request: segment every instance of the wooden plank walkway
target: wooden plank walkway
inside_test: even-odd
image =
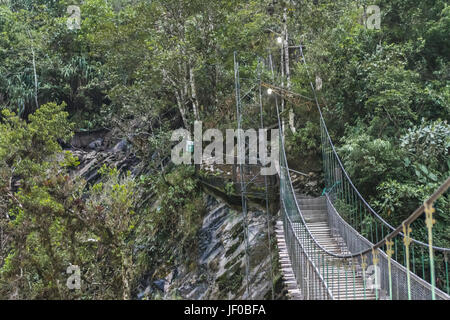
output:
[[[283,282],[287,290],[287,295],[290,300],[304,300],[300,290],[298,287],[292,267],[290,258],[287,250],[284,233],[283,222],[280,220],[276,222],[275,231],[277,241],[280,265],[282,274]]]
[[[324,263],[321,258],[318,262],[314,257],[313,251],[311,253],[314,263],[321,273],[323,278],[326,280],[335,300],[374,300],[376,297],[374,291],[366,288],[362,275],[352,268],[349,261],[345,262],[342,259],[330,257],[327,263]],[[351,254],[343,240],[338,237],[333,236],[328,221],[327,206],[325,197],[312,198],[296,193],[297,201],[306,223],[312,234],[319,244],[327,250],[335,254]],[[292,223],[296,233],[300,230],[301,223]],[[360,266],[356,264],[355,268],[361,270]]]
[[[375,294],[372,290],[368,290],[361,274],[352,269],[348,263],[343,263],[342,259],[329,257],[326,264],[316,255],[310,252],[313,262],[320,271],[328,284],[335,300],[375,300]],[[320,245],[330,252],[337,254],[348,254],[349,252],[342,240],[337,238],[332,235],[327,216],[326,202],[324,197],[314,198],[297,194],[297,199],[305,221],[314,237]],[[283,282],[287,290],[289,299],[294,300],[305,300],[297,283],[290,258],[287,250],[282,219],[276,222],[275,231],[276,235]],[[301,222],[293,221],[292,225],[296,234],[300,237]]]

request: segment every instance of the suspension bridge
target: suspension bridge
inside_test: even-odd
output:
[[[245,117],[246,108],[243,104],[258,106],[260,115],[259,126],[264,129],[262,88],[270,89],[271,94],[275,93],[275,106],[279,132],[279,189],[280,213],[275,225],[275,235],[283,280],[290,299],[375,300],[450,300],[450,290],[447,259],[450,249],[433,246],[433,228],[436,216],[436,203],[450,188],[450,177],[445,181],[438,190],[397,227],[392,226],[381,217],[369,204],[354,185],[336,151],[319,104],[314,85],[310,83],[314,97],[305,102],[304,96],[262,81],[260,69],[258,77],[245,94],[241,95],[241,79],[239,73],[239,63],[235,54],[236,97],[238,129],[253,125],[250,117]],[[321,197],[312,197],[302,194],[294,186],[292,180],[295,171],[289,168],[285,148],[283,114],[285,110],[280,111],[278,99],[288,98],[292,103],[304,102],[305,106],[315,104],[319,116],[321,136],[321,147],[325,188]],[[248,193],[244,165],[240,164],[240,178],[246,252],[246,269],[248,275],[248,256],[249,246],[247,224]],[[424,233],[429,237],[427,243],[415,239],[411,236],[412,228],[421,228],[413,222],[425,219]],[[267,214],[268,253],[272,256],[271,247],[271,217]],[[251,283],[247,275],[247,297],[251,298]],[[268,62],[269,71],[274,75],[271,55]],[[268,211],[269,203],[266,178],[266,207]],[[244,138],[238,135],[238,143],[246,143]],[[307,63],[300,46],[303,63]],[[271,275],[273,282],[273,269]]]
[[[450,186],[450,178],[419,208],[413,213],[397,228],[392,227],[379,216],[364,199],[355,187],[343,166],[328,134],[323,118],[321,116],[323,162],[326,184],[326,191],[321,197],[315,198],[305,196],[298,193],[293,186],[284,148],[284,140],[280,135],[280,195],[281,219],[277,222],[276,229],[281,267],[290,298],[294,299],[381,300],[449,300],[449,288],[447,255],[450,249],[432,246],[432,229],[435,222],[433,215],[435,211],[433,204]],[[411,224],[425,214],[429,244],[411,238]],[[436,273],[444,280],[441,291],[436,285]],[[420,270],[416,270],[416,265],[421,266]]]

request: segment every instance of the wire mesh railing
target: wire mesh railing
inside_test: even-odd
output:
[[[260,92],[262,86],[268,87],[275,94],[276,112],[280,133],[279,149],[280,203],[286,246],[297,285],[306,299],[377,299],[406,300],[450,299],[447,254],[450,249],[433,246],[433,206],[437,199],[444,194],[450,186],[450,178],[419,208],[404,221],[401,226],[394,228],[373,210],[357,190],[344,168],[331,140],[317,98],[314,85],[310,82],[314,95],[314,99],[320,115],[322,151],[326,188],[323,199],[326,205],[327,223],[336,242],[342,250],[332,251],[318,241],[302,214],[302,199],[295,194],[286,157],[282,121],[282,114],[278,108],[278,95],[285,95],[287,91],[279,93],[260,79]],[[411,224],[425,213],[428,238],[428,244],[411,238]],[[274,79],[272,58],[269,62]],[[417,274],[422,273],[422,277]]]
[[[280,150],[280,194],[281,208],[283,219],[284,232],[287,249],[298,286],[306,299],[333,299],[332,293],[329,289],[319,269],[317,255],[325,255],[326,253],[314,242],[311,234],[305,228],[306,224],[302,220],[298,210],[294,194],[290,184],[289,172],[283,150]]]
[[[306,299],[344,299],[361,298],[368,299],[413,300],[426,300],[433,299],[446,300],[450,298],[445,292],[437,288],[414,273],[409,266],[410,251],[406,250],[411,244],[411,238],[395,229],[386,231],[385,235],[380,229],[380,240],[374,244],[365,237],[362,230],[357,230],[353,225],[354,221],[365,221],[368,214],[359,216],[352,212],[350,222],[339,214],[335,204],[339,204],[343,211],[342,201],[348,205],[350,199],[356,199],[355,195],[351,198],[342,191],[350,187],[334,179],[328,179],[329,192],[325,195],[327,203],[328,222],[333,234],[337,238],[341,238],[349,253],[343,254],[336,254],[329,251],[319,244],[304,219],[289,174],[289,169],[286,158],[283,138],[280,133],[280,200],[284,223],[286,241],[289,254],[298,286]],[[403,252],[395,248],[395,243],[402,242],[405,249]],[[398,261],[399,253],[403,253],[405,265]],[[427,260],[432,264],[433,257],[430,253]],[[413,218],[417,219],[419,214],[415,213]],[[412,222],[406,219],[408,226]]]
[[[364,246],[356,247],[351,245],[351,252],[360,251],[368,246],[383,242],[379,247],[391,254],[392,262],[392,278],[383,284],[387,290],[387,294],[394,299],[430,299],[437,298],[448,299],[449,287],[448,266],[447,255],[450,249],[438,247],[411,238],[411,225],[413,221],[402,224],[402,232],[391,235],[396,229],[386,222],[381,216],[377,214],[357,190],[344,168],[328,133],[324,120],[321,114],[321,132],[324,173],[328,202],[332,206],[331,217],[335,211],[342,217],[363,240]],[[383,251],[380,266],[389,271],[389,267],[386,261],[386,255]],[[340,230],[342,223],[334,226],[342,234],[347,234],[347,228]],[[392,285],[395,289],[389,288],[388,281],[395,281]],[[348,238],[346,244],[354,243],[354,239]],[[406,271],[404,274],[400,271],[399,266],[403,267]],[[434,290],[435,286],[442,290]],[[403,278],[404,282],[396,280]],[[433,235],[429,232],[429,237]],[[423,214],[423,211],[417,214]]]
[[[428,201],[407,219],[403,223],[403,230],[391,226],[378,215],[363,198],[353,184],[343,166],[334,148],[319,107],[321,125],[322,149],[326,188],[328,221],[336,237],[340,237],[350,254],[336,254],[327,250],[319,244],[305,222],[291,181],[285,152],[279,111],[277,105],[277,112],[280,130],[280,199],[284,222],[286,241],[291,260],[299,287],[307,298],[351,299],[352,291],[355,299],[357,290],[356,279],[363,284],[363,289],[358,288],[359,297],[363,294],[364,298],[400,300],[413,299],[421,300],[436,299],[449,299],[448,294],[436,287],[436,271],[445,270],[446,286],[448,290],[448,263],[446,256],[448,249],[432,246],[433,203],[450,187],[450,180],[442,186],[438,195]],[[429,240],[429,245],[411,238],[411,224],[426,211]],[[416,263],[417,257],[413,246],[420,246],[423,275],[426,269],[430,272],[429,282],[416,275]],[[345,275],[345,289],[340,288],[341,280]],[[440,259],[439,253],[444,254],[444,259]],[[435,262],[439,262],[436,269]]]
[[[289,180],[290,185],[281,189],[281,185],[286,183],[280,182],[282,210],[289,221],[295,213],[300,216],[301,228],[307,231],[301,238],[313,243],[313,251],[319,250],[322,261],[322,268],[327,267],[325,281],[328,288],[335,285],[334,281],[329,282],[327,258],[332,263],[351,265],[352,273],[362,276],[364,298],[367,298],[367,280],[375,295],[375,299],[390,299],[394,300],[413,299],[450,299],[449,292],[448,256],[450,249],[433,246],[434,204],[450,187],[450,178],[427,200],[398,227],[394,228],[385,221],[374,211],[357,190],[344,168],[337,154],[326,126],[318,100],[314,85],[310,82],[315,101],[320,117],[323,162],[325,175],[328,221],[335,236],[341,238],[351,254],[334,255],[319,245],[305,223],[297,199],[295,199],[295,206],[286,206],[286,194],[295,196],[289,174],[289,170],[284,151],[284,141],[282,141],[280,150],[285,156],[280,158],[280,166],[288,169],[280,171],[280,179]],[[411,238],[411,224],[424,214],[429,244]],[[309,70],[300,45],[302,60],[309,75]],[[277,107],[278,122],[281,129],[280,114]],[[303,288],[301,278],[298,285]],[[367,277],[367,272],[375,271]],[[347,268],[344,267],[347,280]],[[337,290],[338,296],[342,290]],[[348,291],[344,290],[347,298]]]
[[[331,299],[340,299],[349,300],[358,297],[364,299],[376,299],[376,292],[367,279],[369,275],[364,275],[360,266],[359,256],[344,255],[334,253],[327,250],[317,241],[301,213],[289,173],[289,169],[286,159],[282,138],[280,138],[280,194],[281,210],[283,218],[285,239],[294,274],[299,288],[306,299],[314,300]],[[364,253],[369,256],[371,262],[371,253]]]
[[[280,134],[280,157],[280,200],[286,245],[297,284],[305,299],[315,300],[332,299],[349,299],[360,297],[366,299],[375,298],[376,294],[372,287],[366,284],[366,277],[361,271],[358,259],[348,255],[340,255],[329,251],[318,242],[309,228],[301,212],[292,183],[284,146],[284,138],[281,132],[281,123],[279,115],[278,104],[276,100]]]

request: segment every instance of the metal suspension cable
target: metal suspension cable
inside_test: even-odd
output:
[[[303,215],[299,214],[302,221],[306,229],[316,245],[327,254],[337,258],[347,258],[347,255],[340,255],[329,251],[320,244],[318,242],[315,238],[311,231],[308,227],[304,219]],[[282,159],[287,160],[284,146],[284,138],[280,116],[280,113],[278,104],[278,100],[277,96],[275,96],[277,119],[279,127],[279,131],[281,143],[281,151],[284,156]],[[288,173],[288,179],[291,191],[293,192],[294,189],[292,183],[290,175]],[[299,213],[301,212],[297,201],[295,201],[296,208]],[[287,162],[288,161],[284,161],[284,166],[289,172],[289,168]],[[282,194],[281,196],[280,194],[281,202],[283,202]],[[272,72],[273,74],[273,67]],[[281,162],[280,165],[281,167]]]
[[[388,225],[392,231],[380,241],[375,244],[372,244],[371,248],[352,254],[336,254],[327,250],[321,245],[318,242],[308,227],[302,215],[300,213],[300,217],[306,229],[317,246],[327,254],[337,258],[347,259],[357,257],[369,253],[374,249],[380,248],[385,244],[387,240],[392,239],[395,235],[400,235],[404,237],[404,235],[401,231],[404,223],[410,224],[418,218],[423,211],[425,205],[423,205],[417,209],[396,228],[392,227],[380,217],[380,220]],[[425,202],[426,203],[431,203],[447,190],[450,186],[450,178]],[[287,160],[284,145],[284,138],[280,131],[280,134],[282,142],[280,146],[284,155],[284,159]],[[448,248],[434,247],[433,245],[432,249],[443,251],[450,251]],[[429,245],[414,239],[410,238],[413,242],[429,247]],[[292,192],[294,191],[290,175],[288,175],[289,184]],[[281,127],[280,114],[277,106],[277,115],[280,129]],[[317,96],[311,81],[310,83],[317,103]],[[295,201],[296,207],[299,213],[301,212],[297,201]],[[318,108],[322,121],[324,121],[319,105]],[[284,164],[288,171],[290,170],[286,160]],[[370,207],[367,203],[358,192],[359,198],[360,196],[365,204]],[[350,179],[344,169],[342,168],[349,180]],[[328,140],[332,140],[331,139],[328,133]],[[333,148],[334,153],[337,156],[335,149]],[[341,162],[339,161],[340,165],[343,167]],[[378,218],[378,215],[372,210]],[[353,184],[351,184],[354,189],[355,188]]]
[[[379,219],[385,226],[391,230],[394,235],[399,235],[404,238],[406,236],[401,232],[397,232],[401,226],[396,228],[391,225],[382,218],[367,202],[363,197],[358,190],[354,185],[350,177],[344,167],[336,150],[328,131],[323,115],[322,111],[319,104],[316,91],[312,82],[310,80],[310,85],[313,93],[317,108],[319,112],[321,123],[322,121],[327,137],[327,139],[330,144],[332,148],[333,153],[337,160],[339,165],[355,193],[363,203],[372,215]],[[302,45],[299,45],[300,51],[308,76],[311,77],[307,63],[303,52]],[[426,243],[413,238],[410,238],[412,242],[428,248],[430,246]],[[434,246],[432,248],[435,250],[445,252],[450,252],[450,248],[446,248]],[[408,218],[404,221],[406,221],[410,218]]]
[[[284,155],[283,159],[286,160],[285,152],[284,147],[284,141],[283,128],[282,123],[280,119],[280,113],[278,103],[278,98],[276,94],[275,99],[276,110],[281,146],[280,146],[282,154]],[[334,257],[338,257],[335,253],[330,252],[320,245],[312,234],[305,221],[302,215],[299,214],[302,220],[303,224],[316,245],[323,251],[328,254]],[[333,296],[330,289],[327,285],[322,276],[313,263],[315,269],[318,273],[320,278],[326,287],[327,293],[331,298]],[[269,60],[272,76],[274,78],[274,72],[272,60],[272,56],[273,55],[269,54]],[[294,231],[294,236],[299,244],[303,247],[302,242]],[[280,189],[280,202],[285,208],[284,200]],[[293,189],[292,183],[289,173],[288,175],[288,180],[292,191]],[[287,219],[290,223],[290,227],[292,228],[292,223],[289,216],[286,215]],[[299,213],[301,212],[298,206],[297,200],[295,202],[296,207]],[[284,166],[289,172],[289,169],[287,165],[287,161],[285,161]],[[281,162],[280,165],[280,180],[281,178]],[[308,259],[311,258],[307,255]],[[280,187],[281,190],[281,184]]]
[[[399,235],[402,237],[406,236],[401,232],[396,232],[401,226],[396,228],[391,225],[382,218],[367,202],[362,196],[354,185],[348,174],[345,169],[336,151],[329,134],[326,126],[324,126],[325,131],[327,135],[327,139],[331,146],[334,154],[335,155],[339,165],[355,193],[367,208],[371,214],[378,218],[383,224],[391,230],[394,235]],[[412,242],[426,247],[430,246],[428,244],[413,238],[410,238]],[[437,251],[450,252],[450,248],[446,248],[434,246],[432,248]],[[321,113],[320,115],[322,121],[324,121]],[[410,219],[409,217],[404,221],[408,221]],[[421,208],[423,209],[423,205],[416,210]],[[410,222],[416,221],[415,219]],[[428,199],[426,202],[430,201]],[[320,108],[319,111],[320,113]]]
[[[365,280],[364,270],[367,266],[366,262],[369,258],[376,267],[379,263],[388,269],[388,277],[385,271],[381,274],[375,270],[375,281],[383,281],[382,288],[389,291],[389,299],[418,299],[429,298],[428,293],[433,301],[437,298],[448,300],[450,292],[447,261],[447,253],[450,249],[433,246],[432,225],[436,222],[433,218],[433,203],[450,188],[450,177],[429,198],[396,228],[392,227],[373,210],[356,188],[345,170],[332,142],[320,107],[314,86],[310,80],[310,85],[314,95],[314,99],[319,112],[322,131],[322,154],[324,158],[324,169],[327,188],[333,184],[326,194],[328,216],[334,228],[344,229],[341,235],[351,254],[335,254],[322,246],[317,240],[306,222],[299,205],[300,201],[295,194],[286,156],[283,125],[281,119],[283,114],[278,111],[278,96],[293,95],[288,91],[274,90],[280,139],[280,201],[284,219],[284,230],[286,239],[296,239],[288,245],[292,247],[289,252],[289,257],[294,259],[294,263],[300,263],[300,268],[294,271],[297,282],[308,297],[312,291],[313,297],[323,296],[325,290],[328,297],[334,298],[335,289],[333,285],[334,273],[330,285],[328,275],[328,259],[332,256],[331,262],[337,258],[338,271],[341,264],[361,259],[362,275]],[[333,204],[336,196],[338,201],[344,201],[344,205],[356,206],[350,213],[359,206],[360,211],[361,233],[346,221],[338,212]],[[372,242],[365,238],[361,212],[361,207],[369,209],[370,215],[364,215],[370,217],[377,217],[381,222],[381,240],[378,242],[378,229],[375,230],[376,244],[372,232],[372,219],[369,219],[372,236]],[[437,273],[434,262],[434,249],[444,254],[447,286],[447,293],[442,292],[436,285]],[[409,237],[411,230],[410,225],[425,212],[426,216],[426,223],[428,231],[428,244]],[[422,246],[422,260],[423,278],[418,277],[415,273],[414,264],[414,247],[412,247],[412,257],[413,269],[410,268],[410,256],[409,247],[412,242]],[[403,237],[404,249],[404,266],[400,263],[397,257],[397,239],[393,239],[399,235]],[[423,246],[429,249],[429,259],[430,281],[426,282],[424,265]],[[324,258],[327,263],[326,281],[316,266],[323,269]],[[311,77],[301,46],[300,51],[309,77]],[[380,287],[374,291],[377,301],[382,293]],[[386,226],[390,233],[384,237],[382,226]],[[298,262],[298,254],[306,258],[306,262]],[[366,298],[366,283],[364,279],[364,298]],[[346,179],[342,180],[342,176],[338,169],[343,171]],[[407,285],[407,298],[405,291],[405,281]],[[267,85],[268,88],[277,88],[272,85]],[[381,249],[385,244],[386,252]],[[337,289],[339,298],[339,280]],[[395,252],[395,260],[391,257]],[[355,221],[355,215],[350,220]],[[334,192],[330,193],[335,188]]]
[[[327,147],[323,148],[324,159],[330,163],[333,159],[332,155],[336,158],[341,169],[345,174],[347,186],[351,185],[351,190],[355,192],[347,201],[354,201],[361,200],[360,207],[362,202],[372,215],[379,218],[383,224],[387,226],[391,232],[384,237],[383,232],[379,242],[376,230],[377,241],[374,245],[373,234],[371,243],[340,216],[330,199],[329,194],[333,187],[326,194],[327,203],[329,206],[329,210],[334,211],[334,222],[343,226],[346,231],[342,236],[348,241],[349,233],[354,235],[352,241],[360,241],[364,246],[351,244],[352,248],[350,254],[334,254],[319,244],[313,233],[306,223],[299,206],[299,201],[295,194],[286,155],[284,139],[281,128],[281,115],[277,107],[277,116],[280,130],[281,152],[279,156],[283,158],[280,164],[280,177],[289,183],[282,189],[280,184],[280,198],[283,210],[285,211],[285,223],[290,236],[294,235],[298,242],[297,232],[291,219],[288,212],[297,212],[301,222],[300,224],[303,231],[302,239],[307,241],[308,250],[314,250],[313,259],[321,258],[327,260],[327,255],[344,262],[358,260],[360,257],[364,275],[364,266],[368,257],[371,257],[373,264],[378,264],[379,259],[382,259],[383,263],[388,265],[389,277],[384,277],[384,289],[389,288],[389,295],[392,301],[394,294],[397,299],[405,299],[404,291],[399,294],[399,273],[406,278],[407,286],[408,299],[411,300],[413,294],[420,299],[427,295],[423,292],[430,292],[432,300],[438,299],[449,299],[450,289],[448,277],[448,272],[446,276],[447,288],[447,294],[436,287],[436,272],[434,264],[434,257],[433,250],[441,251],[444,255],[445,259],[445,270],[447,270],[447,261],[446,254],[450,249],[446,248],[436,247],[432,245],[432,234],[431,229],[434,222],[432,215],[435,209],[433,207],[434,202],[450,188],[450,176],[433,194],[430,198],[425,201],[423,205],[418,208],[396,228],[392,227],[377,214],[369,205],[358,191],[351,181],[348,173],[344,170],[343,165],[339,158],[329,135],[317,97],[314,86],[310,80],[310,85],[314,95],[316,105],[319,111],[322,130],[322,136],[330,145],[333,154],[325,155]],[[413,272],[410,268],[409,251],[408,251],[410,243],[415,243],[421,245],[429,249],[430,273],[430,282],[426,282],[424,274],[422,279],[416,275],[414,270],[414,250],[412,255],[413,263]],[[418,219],[425,211],[429,245],[410,237],[410,227],[411,223]],[[394,243],[396,249],[396,243],[394,238],[399,235],[402,236],[405,250],[404,254],[405,264],[404,266],[397,261],[397,251],[392,250]],[[313,283],[313,285],[324,286],[325,290],[329,292],[328,280],[328,263],[327,265],[327,279],[324,283],[323,277],[319,274],[319,278],[322,283]],[[328,176],[330,184],[337,179],[341,180],[343,178],[336,178],[340,175],[336,172]],[[286,199],[288,206],[286,206],[283,191],[292,192],[293,200]],[[392,269],[396,269],[397,278],[392,279]],[[317,269],[314,262],[310,260],[314,271],[321,273]],[[340,192],[344,192],[350,188],[345,186],[340,188]],[[423,274],[425,273],[424,269],[423,248],[422,250],[422,264]],[[379,291],[375,290],[376,299],[379,299]],[[390,259],[393,253],[395,253],[395,260]],[[301,49],[302,58],[306,64],[303,52]],[[386,245],[386,254],[381,248]],[[380,275],[375,272],[375,281]],[[338,169],[334,163],[330,168]],[[282,164],[288,173],[283,172]],[[276,103],[277,97],[281,93],[276,92]],[[306,67],[309,78],[310,76],[307,66]],[[396,288],[396,293],[393,293],[393,288]],[[333,299],[333,293],[328,295]],[[307,252],[305,251],[306,256],[310,259]],[[356,193],[358,198],[353,198]],[[325,143],[323,139],[321,143]],[[306,249],[302,246],[302,250]],[[309,292],[308,286],[306,289]],[[301,278],[301,271],[299,275]]]
[[[318,242],[311,231],[308,227],[304,218],[300,213],[301,220],[309,234],[317,246],[327,254],[337,258],[347,259],[357,257],[369,253],[374,249],[380,248],[385,244],[387,240],[391,239],[397,235],[404,235],[401,232],[403,225],[407,223],[409,224],[416,220],[424,210],[424,204],[418,208],[406,219],[396,228],[391,228],[394,230],[380,241],[373,245],[368,249],[352,254],[336,254],[329,251],[320,244]],[[450,178],[448,178],[440,188],[428,199],[424,203],[431,204],[450,187]],[[286,159],[287,160],[284,145],[284,137],[280,134],[282,141],[281,146],[285,161]],[[290,175],[288,175],[288,178],[291,191],[293,192],[294,189],[292,183]],[[295,201],[296,207],[298,212],[301,213],[299,206],[297,201]],[[289,171],[288,165],[286,160],[284,164],[285,168]],[[279,111],[277,106],[277,115],[280,124]],[[441,249],[448,250],[445,247]]]

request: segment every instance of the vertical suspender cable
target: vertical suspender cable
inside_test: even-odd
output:
[[[265,193],[266,215],[267,229],[268,245],[270,260],[269,259],[271,274],[270,273],[271,286],[271,290],[272,300],[274,300],[274,284],[273,282],[274,278],[273,265],[272,248],[271,233],[270,229],[271,221],[269,209],[268,188],[267,175],[264,175]],[[261,76],[261,69],[259,69],[259,97],[260,119],[260,128],[264,130],[263,109],[262,99]],[[261,150],[260,150],[260,152],[266,152]]]
[[[246,283],[247,295],[248,299],[251,299],[249,275],[250,262],[249,261],[249,239],[247,217],[247,210],[246,187],[244,181],[243,163],[241,162],[245,161],[245,147],[244,150],[244,155],[240,154],[241,148],[243,146],[242,141],[241,122],[242,118],[241,111],[240,86],[239,71],[239,64],[237,60],[237,54],[238,53],[234,52],[235,83],[236,95],[237,121],[238,128],[237,143],[237,160],[239,165],[240,177],[241,190],[242,212],[244,228],[245,246]],[[242,161],[242,155],[243,157],[243,161]]]

